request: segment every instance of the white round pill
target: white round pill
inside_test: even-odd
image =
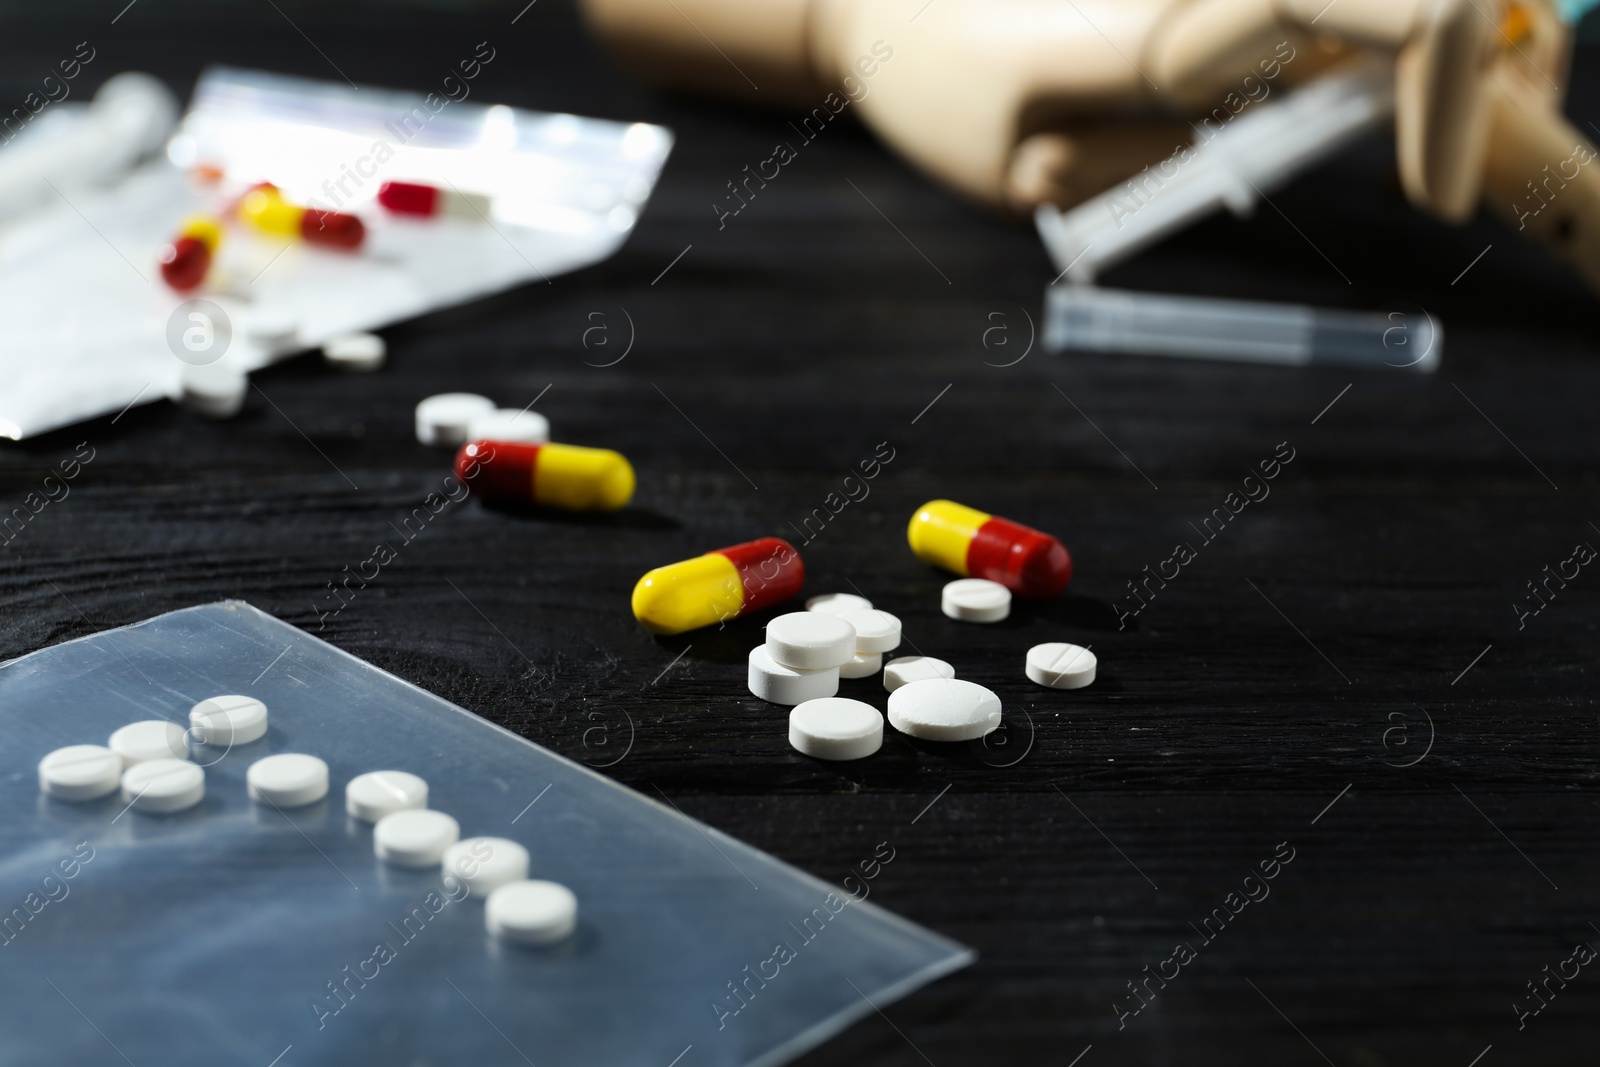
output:
[[[420,443],[431,445],[459,446],[467,441],[471,422],[474,418],[495,410],[495,405],[487,398],[469,393],[446,393],[428,397],[417,404],[415,411],[415,434]]]
[[[844,679],[855,679],[867,677],[877,673],[882,667],[883,657],[881,653],[872,653],[868,654],[858,654],[847,663],[838,668],[840,677]]]
[[[249,390],[248,375],[240,365],[224,357],[212,363],[197,365],[185,363],[180,372],[180,403],[188,409],[209,418],[223,419],[232,417],[241,410]]]
[[[171,759],[157,759],[139,763],[127,769],[121,779],[122,800],[133,809],[151,813],[176,813],[192,808],[203,800],[205,793],[205,775],[203,769],[187,760]]]
[[[114,732],[108,742],[109,748],[120,756],[125,767],[153,759],[188,759],[187,731],[179,725],[165,720],[148,720],[127,725]]]
[[[350,816],[369,823],[376,823],[384,817],[398,811],[422,809],[427,807],[429,791],[426,781],[416,775],[400,771],[378,771],[363,774],[351,780],[345,787],[346,809]]]
[[[38,771],[41,792],[66,801],[87,801],[107,796],[118,788],[124,768],[121,756],[106,747],[97,745],[74,745],[52,751],[39,762]]]
[[[266,757],[250,765],[246,773],[249,799],[281,808],[301,807],[321,801],[329,792],[329,769],[324,761],[314,756],[292,753],[284,753]]]
[[[1001,723],[1001,702],[996,694],[984,687],[965,680],[936,678],[912,682],[902,686],[891,693],[888,700],[888,720],[897,730],[923,739],[939,741],[964,741],[982,737],[996,729]]]
[[[835,615],[852,610],[870,610],[873,605],[867,598],[849,593],[831,593],[810,597],[805,603],[806,610],[822,612]]]
[[[846,698],[833,697],[807,701],[795,707],[789,716],[789,742],[798,752],[821,759],[842,761],[864,758],[878,751],[882,743],[884,719],[877,709],[861,701]]]
[[[841,613],[838,617],[852,626],[856,632],[856,654],[885,653],[893,650],[901,644],[901,622],[896,616],[878,609],[858,609]]]
[[[1025,672],[1029,679],[1040,685],[1061,689],[1075,689],[1089,685],[1096,679],[1097,657],[1085,647],[1063,642],[1050,642],[1031,647],[1026,655]]]
[[[857,630],[842,618],[825,613],[805,611],[780,615],[769,622],[766,629],[766,650],[776,663],[798,670],[814,670],[839,667],[857,655]]]
[[[570,890],[557,883],[545,881],[519,881],[497,888],[488,898],[485,909],[485,924],[491,934],[513,942],[534,945],[550,944],[567,938],[576,930],[577,900]]]
[[[1012,598],[1011,591],[999,583],[983,579],[966,578],[950,582],[943,587],[941,602],[942,611],[947,617],[960,621],[987,623],[1001,621],[1009,616]]]
[[[467,885],[472,894],[486,897],[502,886],[528,879],[530,856],[526,847],[512,840],[494,837],[477,837],[457,842],[445,851],[442,860],[443,871],[456,875]]]
[[[484,440],[532,443],[547,443],[550,438],[550,426],[546,417],[536,412],[513,409],[495,409],[472,418],[469,425],[468,440]]]
[[[906,656],[893,659],[884,668],[884,688],[891,692],[911,682],[934,678],[950,679],[955,677],[955,669],[951,664],[938,658],[922,656]]]
[[[382,367],[386,358],[386,343],[382,337],[373,333],[358,332],[333,338],[325,343],[322,350],[324,358],[329,364],[344,370],[363,372],[374,371]]]
[[[762,700],[781,705],[795,705],[811,699],[832,696],[837,692],[841,671],[837,666],[815,670],[798,670],[775,663],[765,646],[758,646],[750,652],[748,659],[748,687],[751,693]]]
[[[373,835],[374,849],[378,858],[397,866],[412,868],[424,868],[440,864],[446,850],[459,840],[459,825],[455,819],[441,812],[430,810],[403,810],[386,816],[376,823]]]
[[[256,698],[238,695],[225,695],[211,698],[194,705],[190,713],[190,721],[197,743],[222,747],[247,744],[264,736],[268,727],[268,713],[266,705]]]

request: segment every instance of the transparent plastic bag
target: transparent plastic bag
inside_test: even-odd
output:
[[[6,736],[0,785],[0,1056],[8,1067],[71,1065],[362,1064],[688,1067],[782,1063],[881,1005],[971,961],[974,954],[487,722],[239,601],[185,609],[43,650],[0,666],[0,719]],[[390,868],[373,858],[370,827],[345,815],[342,785],[360,772],[407,769],[429,780],[430,806],[456,817],[465,836],[509,836],[531,850],[532,874],[568,885],[579,898],[579,930],[568,942],[540,950],[501,944],[485,933],[481,900],[439,872]],[[227,692],[257,696],[271,709],[268,736],[235,749],[193,748],[207,775],[207,798],[192,811],[162,817],[125,809],[119,796],[75,805],[41,795],[36,762],[58,746],[100,743],[125,723],[163,717],[184,723],[194,702]],[[322,803],[283,812],[248,800],[244,772],[253,761],[284,750],[314,754],[329,763],[333,789]]]

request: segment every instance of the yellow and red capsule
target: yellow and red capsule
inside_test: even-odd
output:
[[[317,245],[345,250],[360,248],[365,236],[365,227],[360,218],[352,215],[303,207],[286,200],[279,189],[270,183],[261,183],[250,190],[239,200],[238,213],[240,218],[262,232],[284,237],[298,238]]]
[[[934,500],[920,507],[909,522],[908,539],[912,551],[923,561],[963,576],[993,580],[1023,598],[1046,599],[1059,595],[1071,581],[1072,563],[1069,553],[1060,540],[1039,531],[948,500]]]
[[[797,551],[785,540],[769,537],[725,548],[647,572],[636,585],[632,595],[632,610],[637,620],[651,632],[664,635],[680,633],[718,623],[783,602],[797,595],[804,583],[804,565]]]
[[[636,483],[634,470],[626,458],[616,451],[550,443],[539,444],[483,440],[465,443],[457,453],[454,468],[456,476],[487,500],[520,502],[577,511],[615,511],[630,502]]]
[[[172,288],[180,292],[187,292],[203,284],[222,236],[221,226],[216,219],[206,216],[194,216],[185,221],[177,237],[161,249],[158,258],[162,278]]]

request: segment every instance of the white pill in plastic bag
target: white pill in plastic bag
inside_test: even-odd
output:
[[[766,629],[766,651],[776,663],[798,670],[814,670],[839,667],[857,655],[857,630],[842,618],[822,612],[805,611],[780,615],[769,622]]]
[[[982,737],[996,729],[1001,723],[1001,702],[996,694],[984,687],[966,680],[937,678],[911,682],[891,692],[888,702],[888,720],[897,730],[923,739],[939,741],[964,741]]]
[[[441,812],[430,810],[404,810],[385,816],[374,827],[373,837],[375,853],[379,859],[397,866],[411,868],[425,868],[439,865],[447,849],[459,840],[460,827],[455,819]]]
[[[860,759],[877,752],[882,744],[884,718],[877,709],[859,700],[834,697],[807,701],[795,707],[789,716],[789,739],[791,746],[801,753],[820,759],[840,761]]]
[[[141,762],[156,759],[188,759],[187,731],[179,725],[165,720],[148,720],[130,724],[120,728],[110,736],[107,746],[121,757],[125,768]]]
[[[1074,689],[1087,686],[1095,680],[1097,668],[1097,657],[1085,647],[1063,642],[1051,642],[1034,646],[1026,653],[1025,672],[1029,679],[1040,685],[1061,689]]]
[[[840,677],[844,679],[855,679],[867,677],[877,673],[883,666],[883,657],[881,653],[870,654],[858,654],[847,663],[838,668]]]
[[[485,898],[502,886],[527,879],[530,865],[530,854],[524,846],[509,839],[493,837],[477,837],[457,842],[445,851],[442,860],[443,871],[457,876],[467,885],[471,893]]]
[[[546,417],[536,412],[513,409],[495,409],[472,418],[469,427],[467,440],[485,440],[530,443],[547,443],[550,439],[550,426]]]
[[[868,598],[848,593],[830,593],[811,597],[805,601],[806,610],[838,615],[850,610],[870,610],[873,606]]]
[[[324,358],[328,363],[340,369],[361,372],[374,371],[382,367],[386,359],[386,343],[381,336],[371,333],[360,332],[335,337],[324,344],[322,350]]]
[[[122,757],[107,747],[96,745],[74,745],[51,751],[38,764],[40,790],[49,796],[66,801],[87,801],[101,798],[117,791],[124,769]]]
[[[248,794],[252,800],[282,808],[302,807],[322,800],[329,792],[329,770],[325,761],[313,756],[294,753],[283,753],[266,757],[252,764],[246,773]]]
[[[197,365],[185,363],[180,372],[181,395],[180,402],[186,408],[208,418],[222,419],[231,418],[241,410],[249,390],[248,374],[236,363],[225,357],[212,363]]]
[[[266,705],[256,698],[239,695],[222,695],[197,703],[190,711],[190,723],[197,743],[220,747],[248,744],[264,736],[267,731],[269,718]]]
[[[884,688],[891,692],[913,681],[938,678],[953,679],[956,673],[953,665],[941,659],[923,656],[903,656],[891,660],[884,668]]]
[[[532,945],[551,944],[565,939],[575,931],[577,919],[577,899],[565,886],[549,881],[519,881],[500,887],[490,894],[485,906],[485,924],[491,934],[510,941]]]
[[[832,696],[837,692],[841,668],[831,667],[815,670],[798,670],[775,663],[765,646],[758,646],[750,652],[748,659],[748,687],[751,693],[761,699],[780,705],[795,705],[811,699]]]
[[[472,419],[496,410],[493,402],[480,395],[464,393],[446,393],[428,397],[417,404],[415,411],[415,431],[418,441],[424,444],[455,447],[467,442]]]
[[[165,814],[180,812],[198,805],[205,796],[205,776],[202,768],[186,760],[170,759],[158,759],[138,763],[124,772],[121,782],[122,800],[131,807],[142,812]]]
[[[901,644],[901,622],[896,616],[878,609],[858,609],[841,613],[838,617],[851,625],[856,632],[855,650],[857,654],[880,654],[894,650]]]
[[[398,811],[427,808],[429,793],[427,782],[416,775],[400,771],[378,771],[363,774],[351,780],[345,787],[347,813],[354,818],[374,824],[384,817]]]
[[[950,582],[943,587],[941,598],[941,609],[947,617],[960,621],[984,623],[998,622],[1009,616],[1012,599],[1011,591],[999,583],[983,579],[966,578]]]

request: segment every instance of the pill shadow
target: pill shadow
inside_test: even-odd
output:
[[[1041,620],[1052,624],[1104,632],[1138,628],[1137,618],[1131,619],[1125,626],[1119,619],[1118,613],[1110,603],[1089,597],[1068,594],[1051,600],[1041,601],[1029,601],[1018,598],[1013,600],[1011,616],[999,625],[1019,627]]]
[[[675,635],[655,635],[654,640],[664,653],[675,657],[680,655],[693,661],[731,665],[746,664],[751,650],[765,641],[764,627],[773,614],[769,612],[730,620],[720,625],[715,625]]]
[[[484,509],[514,518],[541,521],[565,525],[599,528],[614,528],[660,530],[679,530],[683,524],[677,519],[645,509],[629,507],[615,512],[577,512],[512,501],[484,501]]]

